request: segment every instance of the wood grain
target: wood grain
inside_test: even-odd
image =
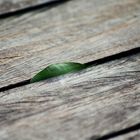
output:
[[[39,140],[56,140],[60,139],[73,140],[91,140],[90,138],[96,137],[96,138],[109,133],[123,129],[133,125],[139,123],[140,109],[140,54],[133,56],[110,62],[105,64],[92,67],[84,70],[78,73],[70,74],[56,78],[14,89],[1,93],[0,102],[0,136],[1,140],[19,140],[17,139],[26,140],[32,140],[30,139]]]
[[[39,5],[45,3],[47,3],[51,1],[56,1],[54,0],[0,0],[0,15],[6,14],[8,13],[17,11],[23,9]]]
[[[140,46],[140,0],[120,0],[116,1],[112,0],[92,0],[87,2],[87,0],[74,0],[50,9],[45,8],[40,10],[23,15],[24,16],[13,17],[0,21],[0,87],[7,86],[7,85],[16,83],[30,78],[39,71],[50,64],[67,61],[71,61],[84,63],[107,56],[114,54]]]

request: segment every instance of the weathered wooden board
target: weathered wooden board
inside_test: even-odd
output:
[[[74,0],[58,6],[48,10],[44,9],[39,11],[23,15],[24,16],[10,18],[0,21],[0,87],[6,86],[32,77],[36,73],[48,65],[54,63],[68,61],[82,62],[82,63],[90,61],[110,55],[126,50],[140,46],[140,0],[116,0],[118,1],[110,0],[91,0],[87,2],[87,0]]]
[[[0,0],[0,15],[5,14],[10,12],[14,12],[18,10],[21,10],[22,9],[31,7],[36,6],[41,4],[50,2],[51,1],[56,1],[54,0]]]
[[[136,131],[125,135],[114,138],[110,139],[111,140],[139,140],[140,138],[140,130],[138,131]]]
[[[1,140],[19,140],[32,140],[30,139],[39,140],[59,140],[57,139],[76,140],[93,140],[93,136],[100,137],[113,131],[117,131],[126,128],[135,124],[139,123],[140,109],[140,54],[137,55],[114,61],[105,64],[92,67],[84,70],[78,73],[71,74],[61,77],[33,84],[3,92],[0,97],[0,136]]]

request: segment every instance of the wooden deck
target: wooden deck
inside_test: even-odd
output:
[[[119,140],[128,140],[132,139],[136,140],[140,140],[140,1],[138,0],[72,0],[66,1],[62,0],[58,1],[52,0],[6,0],[1,0],[0,3],[0,140],[78,140],[102,140],[106,139]],[[66,62],[94,63],[92,67],[83,70],[75,73],[62,76],[32,84],[22,85],[42,69],[51,64]]]

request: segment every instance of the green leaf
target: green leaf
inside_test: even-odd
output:
[[[78,71],[83,69],[87,66],[86,65],[78,63],[70,62],[64,62],[66,63],[61,63],[53,64],[47,67],[34,76],[31,80],[30,83],[32,83],[36,82],[50,78],[62,75],[69,73]]]

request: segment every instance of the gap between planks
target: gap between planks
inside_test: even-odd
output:
[[[125,58],[123,57],[128,57],[132,55],[137,55],[135,54],[140,53],[140,49],[139,47],[128,51],[122,52],[118,54],[111,56],[101,59],[91,62],[90,62],[86,64],[91,66],[94,65],[104,64],[103,63],[111,61],[118,59]],[[120,136],[121,135],[123,135],[137,130],[140,129],[140,124],[136,124],[136,125],[126,128],[125,129],[110,133],[103,136],[94,136],[89,139],[91,140],[102,140],[109,139]],[[25,85],[25,84],[25,82],[21,82],[21,84],[24,83],[23,85],[21,86]],[[26,84],[28,84],[28,82],[26,82]],[[15,87],[16,89],[16,86]]]
[[[122,136],[120,136],[109,140],[139,140],[140,138],[140,130],[138,130],[133,132],[132,132]]]
[[[6,0],[1,0],[0,3],[0,19],[8,18],[8,17],[12,16],[16,16],[27,13],[28,12],[34,11],[39,9],[47,7],[48,8],[55,6],[58,6],[56,5],[61,4],[68,1],[69,0],[38,0],[36,1],[32,0],[29,2],[28,0],[28,2],[25,0],[18,1],[14,2],[13,0],[9,0],[5,1]]]
[[[129,134],[131,137],[131,133],[134,133],[134,138],[137,133],[139,137],[140,133],[140,123],[137,124],[136,124],[127,128],[114,132],[106,134],[106,135],[100,137],[94,136],[89,139],[90,140],[101,140],[114,139],[115,137],[115,140],[118,140],[116,139],[120,140],[121,136],[123,139],[124,140],[125,137],[129,137]],[[120,137],[119,139],[117,138]]]
[[[86,63],[92,61],[115,54],[135,48],[140,46],[140,30],[139,26],[140,22],[139,18],[140,8],[140,4],[138,0],[120,0],[116,1],[112,0],[107,0],[106,2],[103,0],[94,0],[87,2],[87,0],[74,0],[58,6],[52,8],[48,10],[44,8],[35,12],[31,12],[23,15],[19,17],[13,17],[5,19],[0,22],[0,76],[1,74],[0,83],[0,88],[12,84],[17,83],[23,80],[28,80],[39,71],[47,66],[51,64],[57,63],[61,63],[65,61],[73,61],[82,63]]]
[[[139,124],[133,128],[139,129],[140,103],[140,55],[138,54],[124,58],[109,62],[104,64],[91,67],[80,72],[67,75],[58,78],[58,80],[50,81],[44,81],[21,87],[17,89],[14,89],[1,93],[0,104],[0,112],[3,112],[1,117],[0,124],[1,130],[0,137],[9,138],[12,140],[19,139],[20,137],[21,140],[26,138],[27,140],[34,139],[42,140],[43,139],[54,140],[61,139],[74,140],[72,139],[82,140],[94,138],[101,138],[105,136],[111,135],[111,132],[122,133],[122,131],[126,130],[130,132],[134,124]]]
[[[97,65],[100,65],[108,62],[113,61],[117,59],[119,59],[133,55],[137,55],[135,54],[140,53],[140,47],[139,47],[126,51],[113,55],[107,57],[92,61],[92,62],[85,63],[84,65],[88,66],[89,67]],[[0,92],[1,92],[15,88],[27,85],[28,84],[30,84],[30,80],[32,79],[28,79],[28,80],[23,81],[10,85],[3,87],[0,88]]]
[[[139,44],[139,42],[137,41],[136,37],[134,40],[136,41],[136,44]],[[137,19],[138,19],[137,12],[136,12],[136,15],[134,14],[134,16],[136,16]],[[134,42],[131,44],[133,47],[136,46],[134,45]],[[138,37],[139,37],[139,33],[138,33]],[[137,23],[134,25],[135,26]],[[129,28],[130,30],[131,28]],[[132,30],[133,32],[134,30]],[[9,92],[11,92],[10,90]],[[23,115],[21,114],[21,116]],[[21,119],[23,118],[21,117]],[[21,110],[22,113],[22,110]],[[137,22],[138,20],[136,22]],[[129,39],[127,41],[128,41]],[[21,103],[19,102],[19,103]],[[13,134],[11,133],[11,134]],[[131,7],[131,6],[130,6]],[[132,7],[133,7],[133,6]],[[134,12],[135,13],[135,12]],[[132,14],[133,15],[133,14]],[[137,26],[136,26],[137,27]],[[135,28],[135,27],[134,27]],[[136,39],[136,40],[135,39]],[[131,48],[131,47],[130,47]],[[91,58],[90,58],[91,59]],[[28,103],[28,102],[27,102]],[[27,111],[28,112],[28,111]],[[30,112],[30,111],[29,111]],[[10,113],[10,112],[9,112]],[[10,114],[9,114],[10,115]],[[19,117],[20,118],[20,117]],[[16,136],[16,135],[15,136]]]

